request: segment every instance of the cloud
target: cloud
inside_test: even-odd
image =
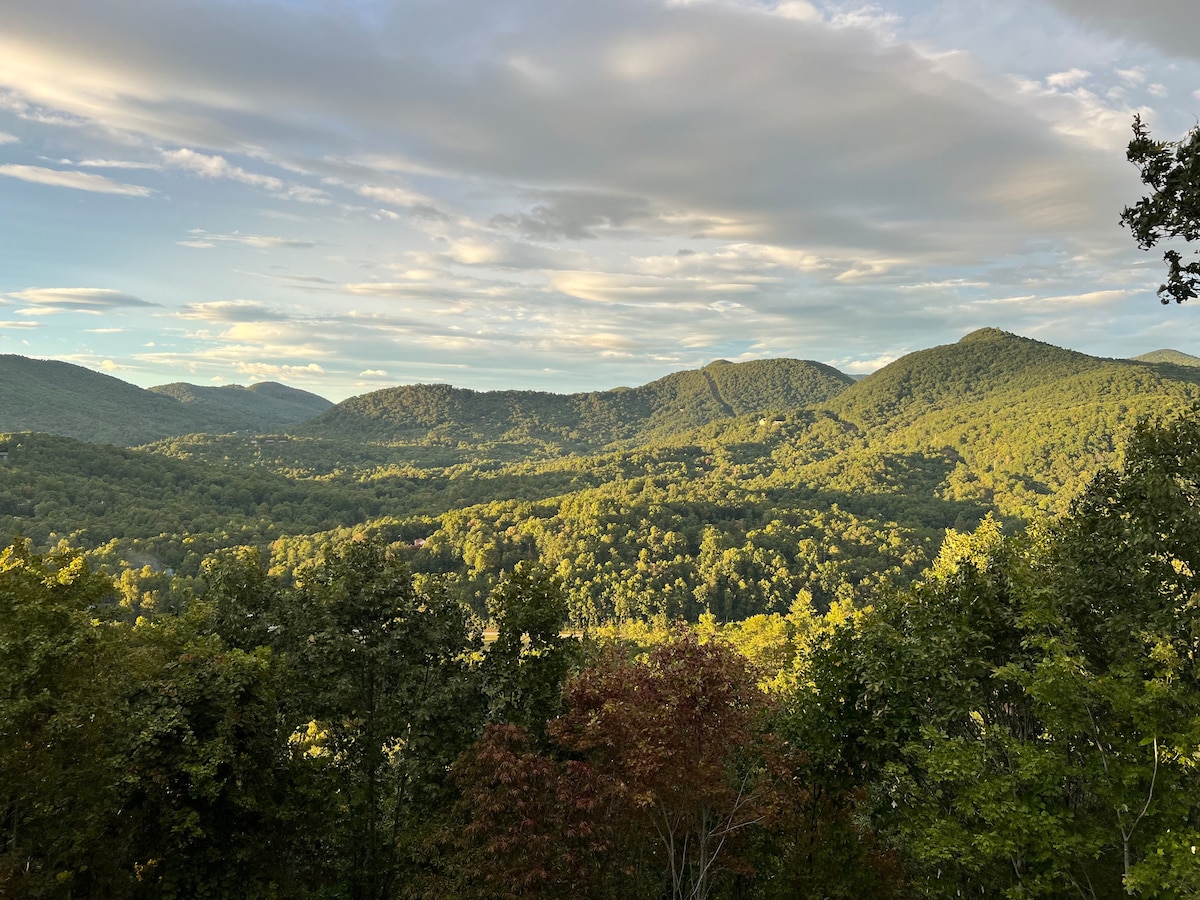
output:
[[[858,375],[869,374],[890,364],[900,357],[903,353],[891,353],[867,359],[848,357],[825,361],[827,364],[845,373]]]
[[[231,164],[221,156],[204,154],[185,148],[161,152],[165,164],[208,178],[219,179],[229,179],[253,186],[260,187],[276,193],[284,188],[283,180],[274,177],[250,172],[238,166]]]
[[[359,378],[386,378],[388,374],[387,370],[377,369],[368,369],[359,373]]]
[[[1074,68],[1069,70],[1051,74],[1045,79],[1047,84],[1053,88],[1062,89],[1072,88],[1084,82],[1090,77],[1091,73],[1085,70],[1078,68]]]
[[[1200,6],[1190,0],[1140,0],[1136,4],[1124,0],[1048,0],[1052,5],[1088,26],[1099,29],[1117,38],[1147,43],[1172,56],[1195,59],[1200,59],[1200,47],[1195,38],[1200,32]]]
[[[33,289],[12,293],[7,295],[30,304],[31,310],[23,310],[21,314],[39,314],[59,312],[77,312],[98,314],[123,308],[156,307],[160,305],[117,290],[94,288],[51,288],[47,289]]]
[[[260,379],[291,379],[303,381],[326,374],[326,370],[318,364],[314,363],[299,365],[277,364],[258,362],[239,362],[234,366],[238,371],[249,377]]]
[[[20,140],[15,136],[5,132],[0,132],[0,145],[4,145],[18,142]]]
[[[524,236],[536,240],[555,240],[564,239],[579,240],[597,238],[597,230],[608,230],[634,223],[645,223],[653,219],[648,201],[643,198],[612,195],[583,191],[541,191],[530,194],[538,202],[527,212],[492,216],[491,225],[514,229]]]
[[[639,381],[679,366],[749,354],[844,358],[861,365],[968,330],[984,315],[1002,327],[1065,321],[1083,307],[1108,324],[1126,304],[1100,296],[1159,280],[1115,223],[1116,211],[1140,193],[1123,151],[1133,111],[1161,83],[1177,105],[1200,82],[1125,42],[1099,40],[1038,4],[938,6],[936,13],[913,7],[746,0],[447,0],[437,3],[372,2],[369,22],[354,4],[55,0],[53,4],[10,4],[0,36],[0,110],[22,120],[22,144],[53,155],[40,171],[118,186],[122,171],[153,170],[160,203],[140,205],[137,227],[124,232],[133,252],[80,254],[75,272],[138,264],[138,284],[180,282],[131,346],[157,336],[160,346],[141,366],[203,369],[205,378],[249,364],[350,380],[376,371],[416,380],[430,366],[465,366],[464,379]],[[45,191],[70,240],[129,223],[72,215],[78,196]],[[1061,1],[1095,26],[1117,4]],[[936,30],[953,14],[986,38]],[[1040,28],[1049,36],[1029,54],[1022,36]],[[123,363],[116,339],[94,357]],[[60,308],[28,302],[25,318]],[[262,297],[197,303],[196,297]],[[54,283],[31,273],[22,283]]]
[[[10,321],[0,321],[0,330],[17,329],[33,329],[42,327],[41,324],[35,321]]]
[[[306,185],[286,182],[280,178],[251,171],[229,162],[224,156],[203,153],[187,148],[161,151],[161,156],[166,166],[179,169],[209,179],[224,179],[266,190],[277,198],[312,204],[325,205],[331,202],[328,194],[324,190]]]
[[[246,322],[283,321],[290,319],[288,315],[257,302],[245,300],[233,300],[190,304],[184,305],[177,314],[182,318],[225,323]]]
[[[154,192],[148,187],[118,182],[103,176],[71,170],[59,170],[42,167],[17,164],[2,164],[0,168],[0,175],[34,183],[104,194],[143,197],[151,196]]]
[[[402,187],[387,187],[372,185],[355,185],[352,190],[366,198],[401,207],[426,207],[430,209],[436,208],[434,202],[429,198]],[[338,183],[333,179],[329,179],[327,183]]]
[[[1098,227],[1069,232],[1028,214],[1029,206],[1071,209],[1070,223],[1096,222],[1116,199],[1109,166],[1060,141],[1013,97],[990,92],[894,38],[895,16],[885,11],[840,14],[826,23],[796,3],[773,16],[736,4],[563,0],[549,16],[536,0],[451,0],[444,4],[391,5],[383,22],[369,26],[320,6],[237,5],[214,15],[209,3],[182,0],[167,11],[149,0],[127,0],[102,12],[82,0],[65,0],[49,12],[35,4],[11,14],[0,42],[0,81],[29,103],[42,103],[139,139],[183,146],[165,158],[202,176],[236,178],[274,191],[280,181],[231,162],[227,155],[249,148],[269,163],[332,179],[367,198],[419,211],[423,198],[464,195],[446,184],[528,189],[529,209],[495,209],[493,222],[532,239],[582,238],[628,227],[686,235],[702,232],[712,237],[799,247],[807,244],[916,251],[965,259],[1019,248],[1031,226],[1062,240],[1094,241]],[[1041,168],[1057,174],[1022,196],[1023,209],[1000,199],[1014,174]],[[350,166],[389,161],[412,175],[412,185]],[[846,209],[848,198],[865,198],[862,209]]]
[[[161,171],[163,167],[157,163],[138,161],[90,158],[74,162],[68,159],[59,160],[60,164],[76,166],[84,168],[102,168]]]
[[[188,234],[193,235],[189,239],[175,242],[182,246],[200,249],[212,248],[219,243],[239,244],[261,250],[288,249],[312,249],[319,245],[318,241],[251,234],[245,234],[237,232],[226,234],[216,234],[198,228],[189,230]]]
[[[1127,86],[1132,87],[1138,87],[1145,83],[1146,79],[1146,72],[1145,67],[1139,66],[1125,69],[1117,68],[1115,72],[1121,82]]]

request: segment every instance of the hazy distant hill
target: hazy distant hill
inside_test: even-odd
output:
[[[118,445],[134,445],[169,436],[198,432],[224,432],[243,429],[274,430],[309,417],[332,405],[321,397],[276,384],[262,384],[247,388],[219,388],[172,385],[146,390],[110,376],[64,362],[32,359],[17,355],[0,355],[0,432],[35,431]]]
[[[212,386],[199,386],[186,383],[174,383],[149,388],[151,392],[168,396],[216,422],[224,421],[231,424],[225,430],[273,430],[307,420],[332,407],[334,403],[321,396],[274,382],[263,382],[246,387],[240,385]]]
[[[374,441],[541,444],[576,450],[594,449],[618,442],[646,441],[725,418],[761,411],[780,411],[815,405],[831,399],[853,383],[853,379],[821,363],[786,359],[772,359],[737,364],[719,360],[700,370],[677,372],[641,387],[567,395],[528,391],[479,392],[442,385],[405,385],[351,398],[292,431],[301,435]]]
[[[1200,358],[1177,350],[1169,349],[1160,349],[1132,358],[1136,361],[1154,363],[1161,363],[1184,366],[1200,367]]]

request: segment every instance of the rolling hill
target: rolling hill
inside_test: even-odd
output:
[[[1184,366],[1200,367],[1200,358],[1183,352],[1171,349],[1161,349],[1132,358],[1136,361],[1160,364],[1166,364]]]
[[[92,442],[130,446],[170,436],[199,432],[225,432],[247,429],[265,432],[293,424],[330,407],[329,401],[306,392],[268,382],[249,387],[205,387],[177,384],[146,390],[119,379],[65,362],[33,359],[17,355],[0,355],[0,432],[45,432]]]
[[[406,385],[350,398],[292,431],[304,436],[386,442],[484,445],[501,443],[587,453],[610,445],[646,443],[717,420],[750,413],[792,410],[824,403],[855,382],[834,368],[814,362],[786,359],[774,359],[737,363],[717,361],[702,369],[679,372],[639,387],[566,395],[527,391],[476,392],[444,385]]]
[[[1200,399],[1200,368],[1098,358],[994,329],[981,329],[952,344],[910,354],[869,376],[829,402],[825,408],[863,431],[864,442],[879,452],[938,452],[957,462],[946,489],[947,497],[993,499],[1002,511],[1012,515],[1057,511],[1101,466],[1117,462],[1126,435],[1139,419],[1191,409]]]

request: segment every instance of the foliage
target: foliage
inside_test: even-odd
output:
[[[396,882],[407,861],[399,856],[403,847],[416,842],[429,817],[444,801],[446,770],[474,737],[483,711],[476,686],[467,669],[467,655],[473,644],[463,609],[443,595],[416,590],[409,572],[380,542],[360,538],[328,552],[314,565],[297,575],[297,591],[282,629],[296,687],[290,716],[299,749],[316,770],[313,777],[328,791],[334,825],[331,831],[332,878],[347,886],[352,897],[386,898],[394,895]]]
[[[1200,239],[1200,127],[1194,128],[1180,140],[1173,142],[1154,141],[1139,114],[1133,122],[1133,138],[1128,145],[1127,158],[1139,168],[1141,180],[1152,192],[1121,212],[1121,223],[1129,228],[1141,249],[1148,250],[1164,239],[1182,238],[1187,244]],[[1185,263],[1179,250],[1169,249],[1163,253],[1168,270],[1167,281],[1157,292],[1163,304],[1195,299],[1200,281],[1200,259]]]
[[[540,737],[544,737],[546,723],[561,711],[563,686],[580,656],[577,640],[562,635],[568,618],[567,600],[560,583],[543,568],[523,561],[504,575],[488,600],[489,613],[497,629],[496,639],[488,646],[481,673],[488,702],[488,716],[491,721],[524,726]]]
[[[65,554],[42,557],[32,553],[28,542],[18,542],[0,551],[0,824],[0,894],[33,896],[52,893],[58,885],[86,884],[109,867],[103,811],[112,807],[121,794],[114,772],[120,772],[123,730],[122,686],[113,669],[121,658],[111,630],[93,624],[94,610],[111,590],[109,581],[90,572],[81,557]]]

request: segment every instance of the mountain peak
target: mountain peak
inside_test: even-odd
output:
[[[961,338],[957,343],[964,344],[977,343],[1007,339],[1021,339],[1020,336],[1002,330],[994,327],[984,327],[971,332]]]
[[[1134,361],[1153,363],[1163,363],[1182,366],[1200,367],[1200,357],[1172,349],[1160,349],[1134,357]]]

